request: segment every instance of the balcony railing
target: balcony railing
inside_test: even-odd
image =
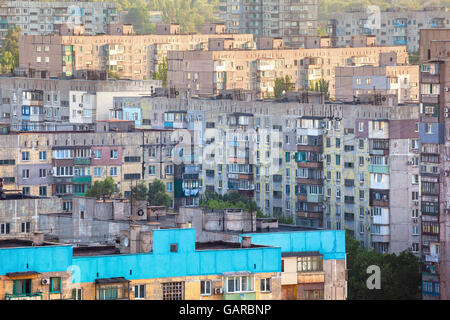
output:
[[[9,293],[5,294],[5,299],[8,300],[42,300],[43,298],[43,294],[41,293],[37,293],[19,294],[7,294]]]

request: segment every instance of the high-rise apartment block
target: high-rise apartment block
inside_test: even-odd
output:
[[[162,63],[170,50],[202,50],[208,47],[209,39],[232,39],[233,48],[251,48],[253,44],[253,34],[224,34],[210,31],[206,34],[181,34],[176,31],[175,25],[160,25],[157,34],[145,35],[132,35],[132,26],[120,25],[112,25],[107,34],[85,35],[82,26],[76,29],[71,29],[69,33],[63,32],[57,35],[25,35],[20,37],[19,46],[19,68],[36,77],[48,77],[94,79],[105,79],[113,77],[119,77],[123,79],[143,80],[152,78],[152,74],[158,70],[158,66]]]
[[[289,76],[292,86],[296,89],[306,89],[313,87],[321,80],[327,81],[330,97],[335,97],[336,93],[335,80],[335,68],[339,66],[382,66],[389,65],[396,66],[408,64],[408,56],[404,46],[388,47],[325,48],[301,49],[282,49],[276,48],[252,50],[239,50],[227,49],[222,45],[220,50],[213,50],[215,43],[221,40],[210,41],[210,51],[169,51],[168,56],[168,85],[177,89],[182,97],[197,97],[217,96],[224,90],[240,89],[253,92],[257,98],[273,97],[274,91],[275,79]]]
[[[74,1],[70,2],[64,1],[47,1],[24,0],[20,1],[3,1],[0,4],[0,42],[3,42],[9,28],[13,26],[20,27],[24,35],[45,35],[52,34],[67,24],[72,25],[84,25],[86,34],[94,35],[107,32],[107,25],[111,23],[117,23],[118,19],[117,6],[116,2],[96,2]]]
[[[318,10],[318,0],[266,0],[219,0],[219,20],[226,24],[226,31],[232,33],[250,33],[256,36],[271,37],[282,37],[286,46],[296,48],[304,46],[306,36],[317,36]]]
[[[420,202],[421,202],[422,246],[423,260],[425,264],[422,280],[422,291],[424,299],[449,299],[450,295],[450,242],[449,237],[450,231],[450,204],[449,199],[450,169],[449,165],[450,154],[450,80],[448,76],[450,68],[450,43],[448,39],[449,30],[431,30],[421,30],[420,34],[421,40],[420,100],[421,104],[420,127],[421,185]]]
[[[344,13],[336,13],[331,15],[328,25],[328,35],[332,38],[332,42],[336,45],[341,46],[350,46],[352,36],[363,35],[376,35],[377,45],[391,46],[394,45],[405,45],[410,53],[419,51],[419,32],[421,29],[438,28],[450,28],[450,12],[444,7],[426,7],[422,10],[413,10],[395,7],[386,9],[386,11],[375,10],[374,6],[366,8],[353,8]]]

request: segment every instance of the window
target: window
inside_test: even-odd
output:
[[[0,226],[0,234],[9,234],[10,232],[10,223],[1,223]]]
[[[250,292],[254,290],[252,289],[253,279],[249,276],[237,276],[235,277],[227,277],[225,282],[226,284],[226,291],[227,293],[240,292]]]
[[[61,278],[59,277],[51,277],[50,280],[50,293],[60,293],[61,291]]]
[[[102,175],[102,168],[100,167],[94,167],[94,176],[97,177],[103,176]]]
[[[45,178],[47,174],[47,170],[45,169],[39,169],[39,177],[44,178]]]
[[[94,159],[101,159],[101,150],[93,150],[94,155]]]
[[[25,195],[30,195],[30,187],[23,187],[22,189],[22,193]]]
[[[104,286],[100,288],[99,288],[97,292],[98,292],[98,300],[115,300],[119,298],[119,292],[120,288],[116,286]]]
[[[178,245],[176,244],[170,244],[170,252],[178,252]]]
[[[29,161],[30,159],[30,152],[26,151],[24,152],[22,152],[22,161]]]
[[[165,173],[168,174],[173,174],[173,165],[167,165],[165,168]]]
[[[358,130],[359,132],[363,132],[364,130],[364,122],[359,122],[358,125]]]
[[[28,179],[30,177],[29,173],[29,169],[26,169],[22,170],[22,178],[24,179]]]
[[[170,282],[166,283],[162,283],[163,300],[183,300],[184,298],[184,282]]]
[[[324,290],[320,289],[315,289],[313,290],[305,290],[304,293],[304,299],[307,300],[323,300],[324,298]]]
[[[202,280],[200,283],[200,294],[203,295],[211,295],[211,280]]]
[[[25,222],[21,223],[21,232],[24,233],[30,233],[31,227],[31,223],[29,222]]]
[[[172,182],[167,182],[166,187],[166,191],[168,192],[172,192],[173,188]]]
[[[112,149],[114,150],[110,150],[110,158],[113,159],[117,159],[118,155],[118,153],[116,149]]]
[[[39,195],[42,196],[47,196],[47,186],[40,186],[39,189]]]
[[[267,279],[261,279],[260,282],[260,291],[263,292],[271,292],[271,279],[269,278],[265,278]]]
[[[155,175],[156,173],[155,166],[149,166],[148,174],[151,175]]]
[[[32,280],[30,279],[24,279],[22,280],[16,280],[14,281],[13,294],[16,295],[31,295],[32,293]]]
[[[42,161],[43,161],[47,160],[47,155],[46,151],[40,151],[39,154],[39,160]]]
[[[145,288],[145,284],[141,284],[143,285],[135,285],[134,288],[134,298],[137,299],[145,299],[146,293],[145,295],[146,291]]]
[[[82,300],[82,290],[81,288],[79,289],[72,289],[72,300]]]
[[[323,257],[321,256],[307,256],[305,257],[298,257],[298,265],[297,263],[298,268],[298,272],[307,272],[322,271],[323,267]]]
[[[110,170],[110,176],[117,176],[118,174],[118,172],[117,167],[111,167]]]

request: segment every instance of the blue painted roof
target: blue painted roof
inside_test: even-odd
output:
[[[295,252],[318,251],[323,255],[325,260],[332,259],[345,259],[345,230],[318,230],[316,231],[281,232],[255,233],[246,234],[243,236],[251,236],[254,244],[278,246],[281,247],[281,252]]]

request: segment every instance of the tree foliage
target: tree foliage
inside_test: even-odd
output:
[[[317,92],[321,92],[324,93],[325,99],[326,100],[330,99],[329,98],[329,81],[323,80],[325,79],[321,79],[319,80],[313,80],[309,82],[309,86],[308,90]]]
[[[372,249],[368,250],[360,246],[359,241],[352,237],[349,232],[346,232],[346,244],[348,275],[348,300],[377,300],[381,299],[392,300],[415,300],[420,299],[421,269],[421,265],[419,259],[410,252],[404,251],[398,255],[392,254],[381,254],[376,252]],[[381,289],[376,289],[368,290],[366,282],[371,274],[367,274],[367,268],[372,265],[380,266],[381,276]]]
[[[133,187],[131,192],[130,199],[137,200],[141,201],[146,200],[149,205],[154,206],[170,206],[170,202],[171,200],[170,195],[166,193],[166,189],[164,183],[160,180],[156,179],[147,187],[143,181],[139,182],[137,186]]]
[[[168,82],[167,77],[167,59],[165,56],[162,63],[158,65],[158,70],[152,74],[153,81],[154,80],[162,80],[162,85],[163,87],[167,87]]]
[[[250,211],[250,209],[256,212],[256,217],[264,217],[263,213],[257,206],[256,201],[250,201],[249,197],[245,195],[240,194],[234,191],[227,194],[221,195],[215,192],[208,192],[201,197],[200,205],[204,205],[208,207],[213,210],[221,210],[229,208],[234,208],[241,209],[245,211]]]
[[[18,41],[21,31],[20,27],[13,26],[9,29],[2,46],[0,50],[0,72],[4,74],[5,73],[11,73],[15,67],[18,67],[19,63],[19,54]]]
[[[95,181],[91,188],[89,188],[85,194],[85,197],[90,197],[98,199],[104,199],[111,198],[115,191],[115,185],[114,181],[111,177],[107,177],[105,180]]]
[[[283,92],[290,92],[294,90],[294,85],[291,81],[290,77],[287,75],[283,78],[277,78],[275,79],[274,88],[274,95],[276,99],[281,99],[282,97]]]

